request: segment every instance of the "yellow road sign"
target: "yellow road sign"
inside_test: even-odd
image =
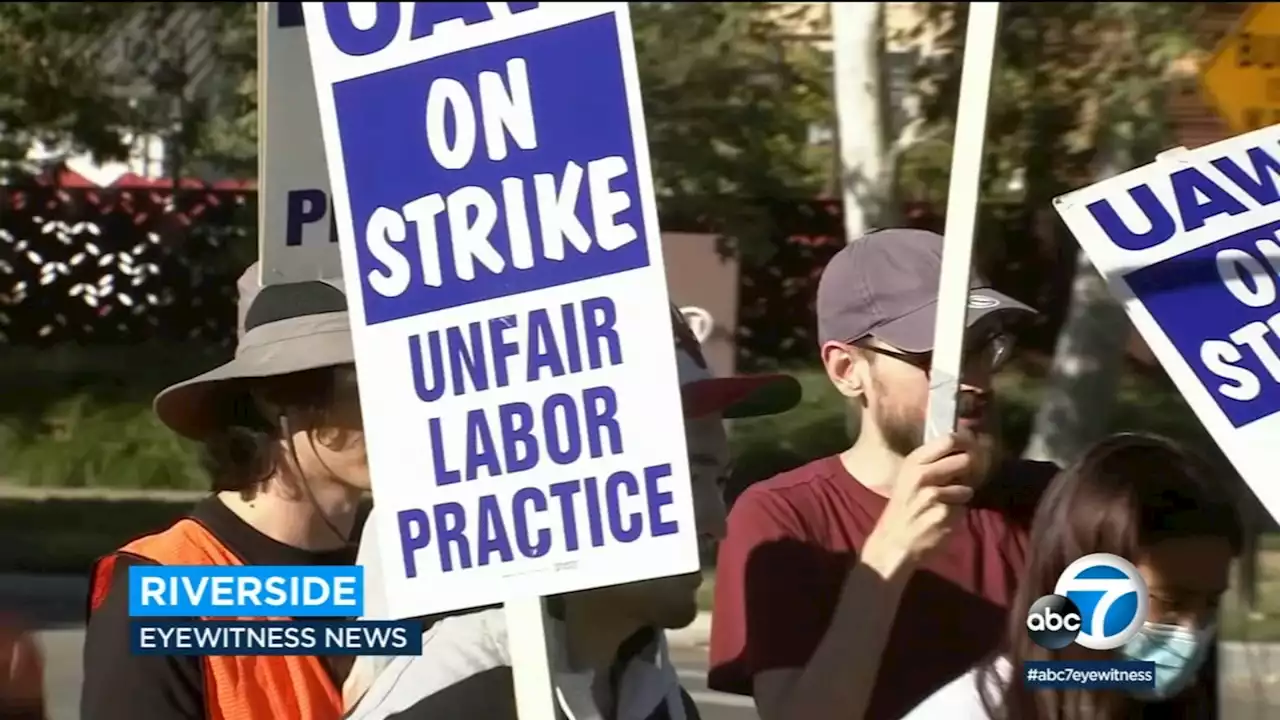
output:
[[[1280,123],[1280,3],[1252,3],[1235,30],[1223,39],[1201,72],[1201,81],[1208,98],[1233,131],[1241,133]]]

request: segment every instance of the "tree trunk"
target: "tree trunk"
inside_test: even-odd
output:
[[[836,99],[839,185],[842,193],[845,242],[854,242],[883,219],[884,209],[889,203],[889,181],[882,73],[883,35],[883,2],[850,3],[828,2],[833,38],[833,81]],[[854,404],[849,403],[845,421],[850,437],[857,437],[861,415]]]
[[[1075,460],[1084,449],[1107,433],[1118,392],[1130,325],[1122,307],[1112,298],[1104,281],[1082,251],[1079,255],[1068,314],[1056,345],[1054,359],[1039,406],[1025,458],[1051,461],[1063,466]]]
[[[836,103],[842,198],[846,242],[854,242],[878,222],[883,208],[888,200],[888,181],[882,86],[882,2],[861,3],[829,3],[833,40],[833,68]]]
[[[1024,456],[1030,459],[1052,461],[1063,468],[1079,457],[1082,452],[1108,432],[1113,409],[1116,404],[1131,326],[1122,306],[1112,297],[1105,281],[1096,270],[1084,252],[1079,251],[1076,258],[1076,267],[1067,316],[1058,336],[1054,357]],[[1097,182],[1112,177],[1133,166],[1135,141],[1127,126],[1116,126],[1103,151],[1105,160],[1100,164]]]

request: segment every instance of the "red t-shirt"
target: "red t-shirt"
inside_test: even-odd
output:
[[[734,504],[717,564],[708,685],[714,690],[751,695],[753,675],[765,670],[804,667],[821,640],[855,556],[888,502],[848,474],[838,456],[832,455],[750,487]],[[971,668],[994,649],[1006,631],[1007,611],[1024,564],[1027,527],[1041,492],[1056,470],[1052,464],[1016,460],[1008,464],[975,496],[961,524],[907,582],[879,671],[866,718],[887,720],[899,718],[939,688]]]

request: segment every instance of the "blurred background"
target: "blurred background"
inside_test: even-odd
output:
[[[63,698],[53,717],[75,717],[76,624],[82,617],[83,574],[93,559],[133,537],[168,524],[208,486],[190,447],[154,422],[149,405],[155,390],[225,359],[235,336],[234,280],[257,253],[256,6],[252,3],[0,3],[0,601],[47,630],[48,685]],[[962,3],[684,3],[630,3],[672,295],[695,318],[719,372],[785,369],[801,377],[807,393],[801,409],[777,418],[738,422],[731,431],[738,458],[730,495],[755,481],[843,448],[855,424],[817,367],[812,302],[818,276],[828,256],[869,227],[898,224],[942,230],[966,10]],[[1005,435],[1014,452],[1065,463],[1102,434],[1118,429],[1155,431],[1182,440],[1215,459],[1225,487],[1241,486],[1054,214],[1049,202],[1057,195],[1149,161],[1165,147],[1201,145],[1280,120],[1280,6],[1220,3],[1005,3],[993,89],[976,254],[995,286],[1043,310],[1001,386]],[[1280,534],[1246,489],[1254,538],[1223,620],[1225,637],[1248,663],[1224,655],[1224,696],[1242,713],[1280,709],[1269,643],[1280,639]]]

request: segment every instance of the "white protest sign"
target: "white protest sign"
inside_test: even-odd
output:
[[[259,26],[260,177],[259,194],[260,233],[259,238],[260,280],[264,285],[338,277],[342,267],[330,208],[329,183],[301,2],[259,2],[259,13],[266,13]]]
[[[413,616],[698,571],[699,562],[672,331],[629,16],[626,3],[330,3],[303,3],[348,295],[374,496],[382,522],[376,526],[391,616]]]
[[[1274,481],[1280,459],[1280,305],[1277,301],[1280,283],[1280,125],[1196,149],[1164,154],[1154,163],[1060,197],[1054,202],[1057,210],[1197,416],[1273,517],[1280,517],[1280,484]]]

